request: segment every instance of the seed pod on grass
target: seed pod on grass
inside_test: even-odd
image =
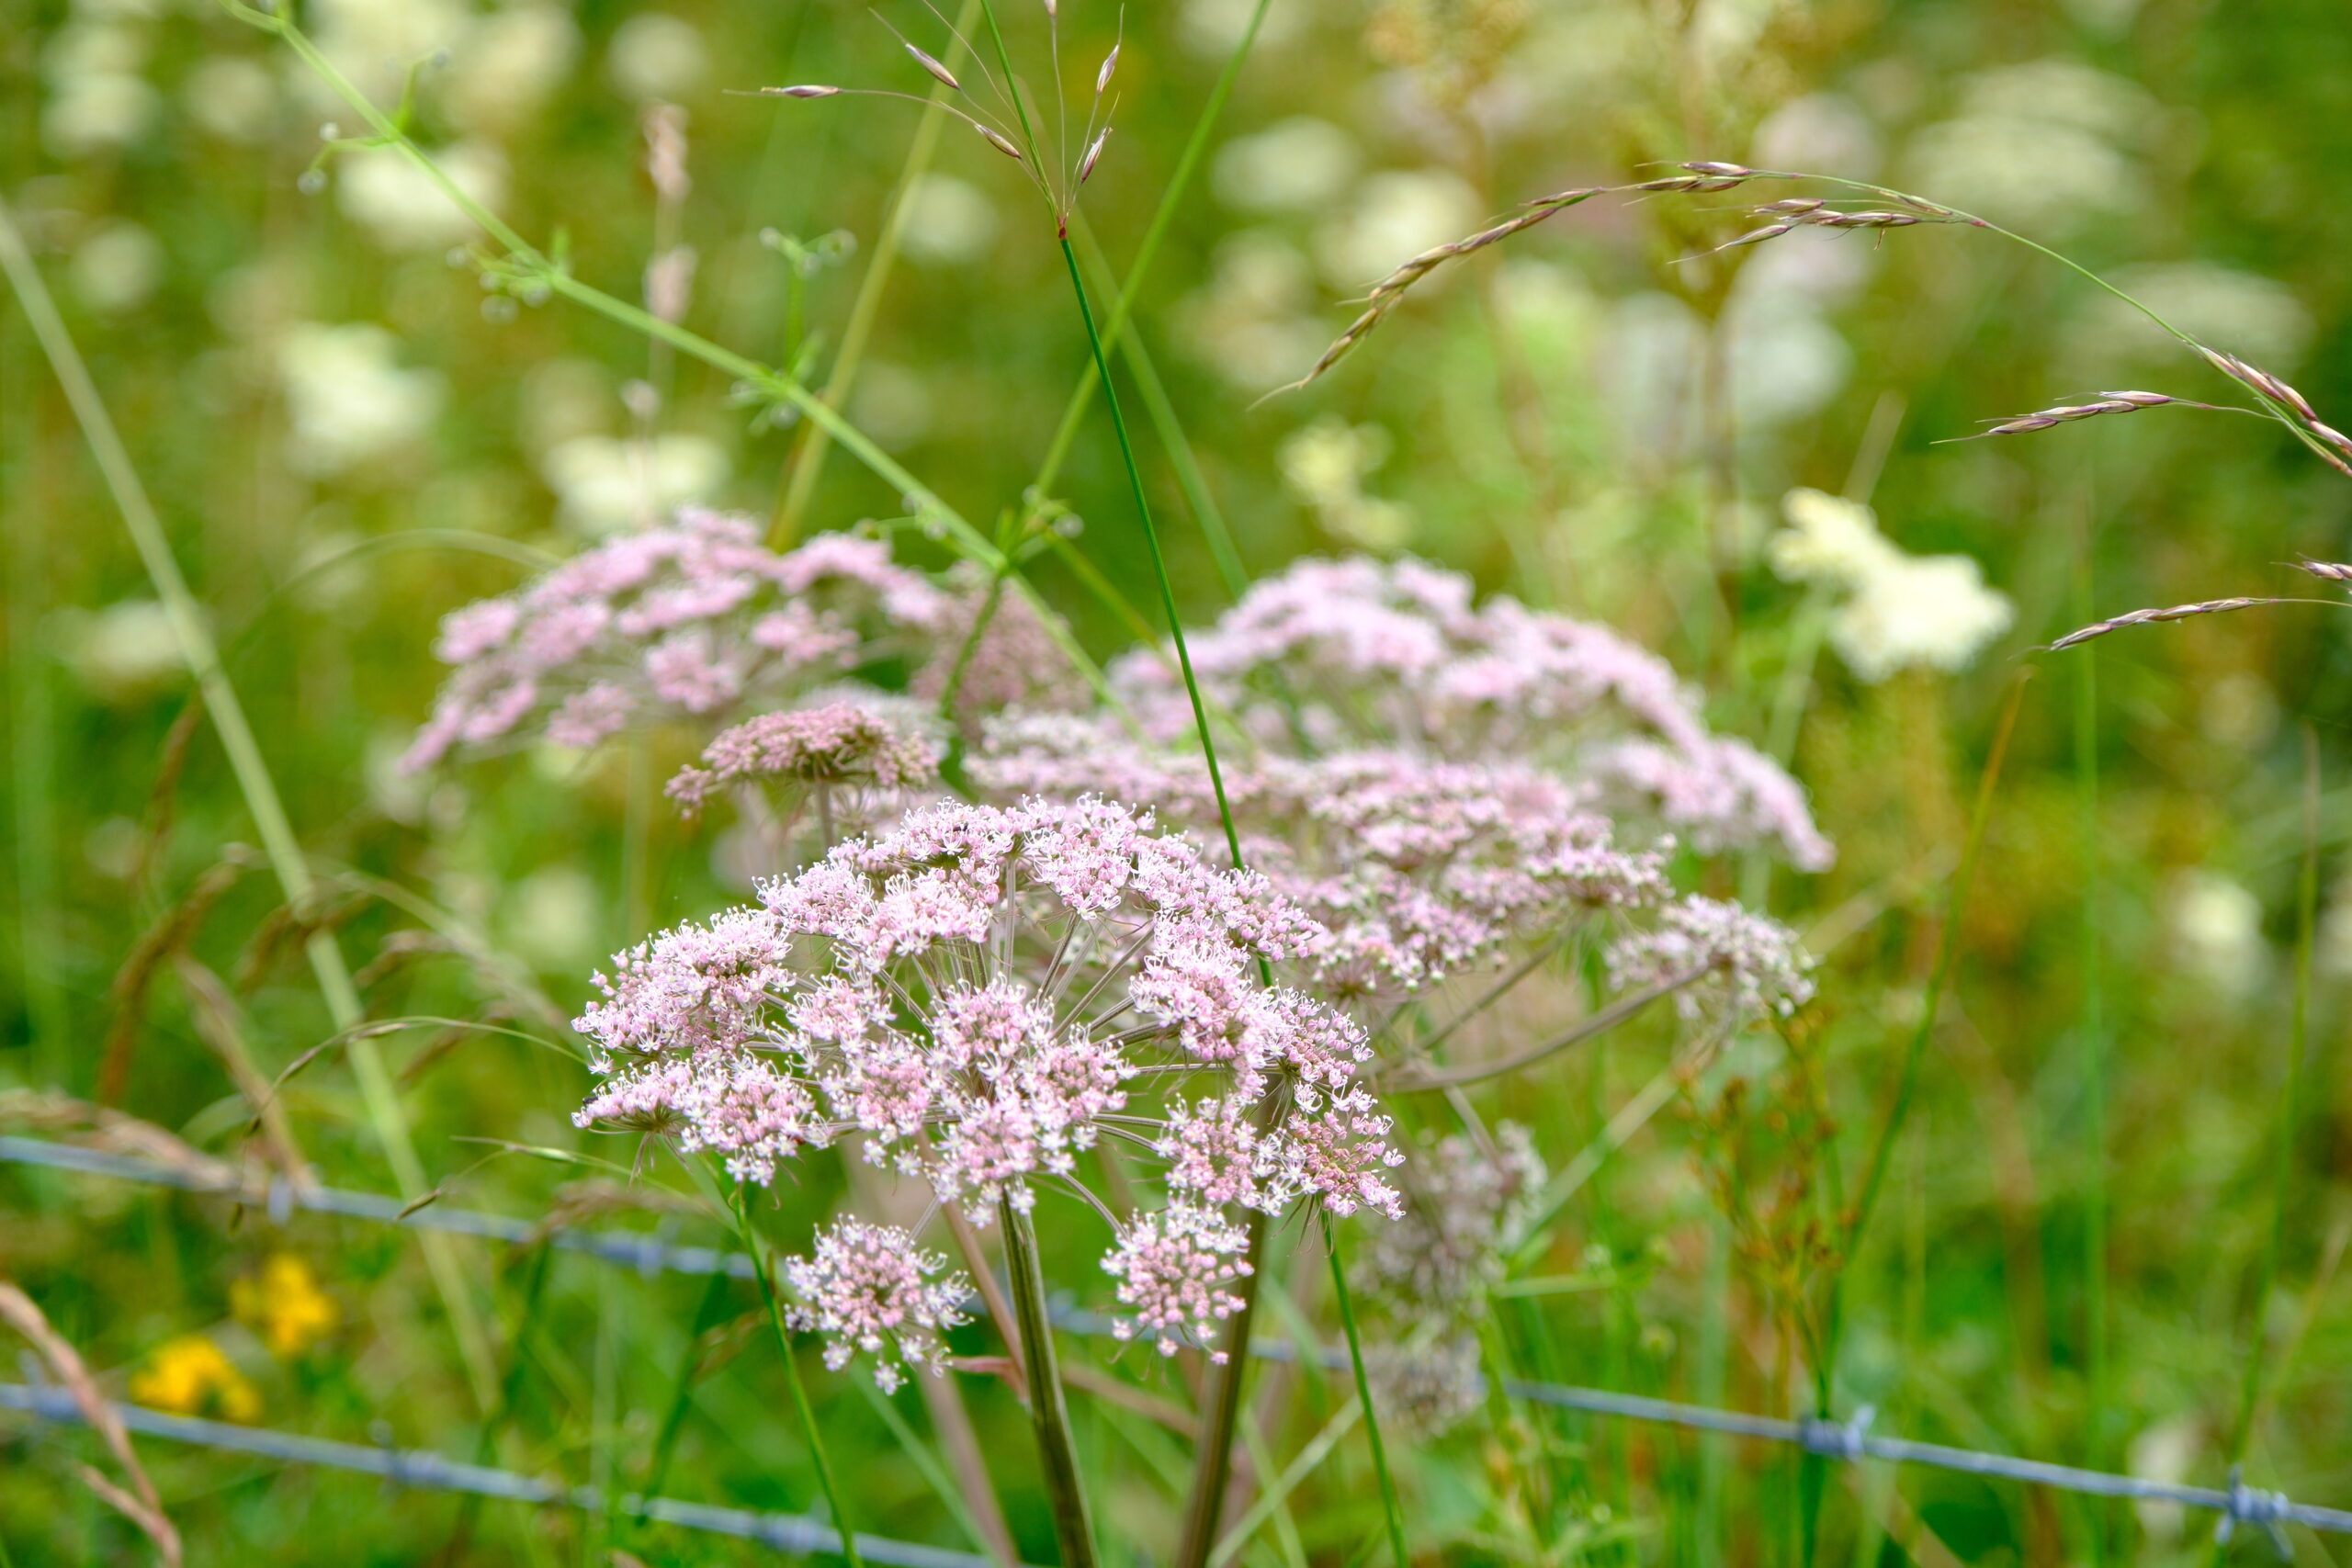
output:
[[[901,40],[906,51],[933,77],[954,91],[962,92],[960,83],[945,65],[913,43]]]
[[[811,99],[828,97],[841,94],[843,89],[834,85],[797,85],[759,89],[760,95],[801,99]]]
[[[2047,646],[2050,652],[2064,649],[2128,627],[2277,604],[2289,602],[2276,597],[2239,597],[2137,610],[2078,628]]]

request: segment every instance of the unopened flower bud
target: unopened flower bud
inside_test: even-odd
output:
[[[907,42],[902,45],[922,68],[938,81],[957,93],[962,90],[958,80],[943,63],[911,42]]]
[[[761,95],[789,97],[798,99],[810,99],[827,97],[840,94],[842,89],[833,85],[797,85],[777,87],[760,88]]]
[[[985,125],[975,124],[975,129],[989,144],[1004,154],[1017,161],[1024,161],[1020,149],[1002,134]]]

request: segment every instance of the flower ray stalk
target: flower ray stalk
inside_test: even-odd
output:
[[[164,609],[181,652],[198,685],[288,905],[304,909],[315,896],[316,884],[246,716],[147,492],[4,200],[0,200],[0,263],[64,391]],[[413,1201],[430,1189],[395,1087],[374,1038],[356,1032],[366,1013],[337,940],[322,929],[308,936],[303,947],[337,1033],[348,1036],[347,1049],[371,1125],[403,1198]],[[477,1405],[487,1412],[496,1402],[498,1379],[488,1338],[452,1247],[440,1233],[423,1233],[417,1240],[447,1315]]]
[[[1346,1278],[1337,1229],[1328,1212],[1322,1217],[1337,1308],[1349,1349],[1356,1390],[1361,1405],[1384,1508],[1385,1523],[1396,1568],[1408,1568],[1408,1561],[1397,1498],[1380,1431]]]
[[[753,1262],[755,1279],[777,1347],[823,1495],[841,1542],[840,1555],[854,1568],[864,1568],[850,1518],[842,1507],[836,1480],[816,1416],[801,1376],[767,1256],[751,1222],[747,1183],[736,1182],[733,1194],[733,1216],[743,1247]]]
[[[1048,1316],[1041,1266],[1032,1221],[1007,1199],[1000,1206],[1012,1302],[1023,1348],[1027,1395],[1064,1568],[1094,1568],[1096,1562],[1092,1528],[1070,1433],[1067,1405]]]

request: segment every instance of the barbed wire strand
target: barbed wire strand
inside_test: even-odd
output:
[[[124,1403],[112,1405],[130,1431],[166,1440],[293,1463],[379,1476],[391,1487],[462,1493],[537,1506],[562,1506],[594,1515],[605,1511],[605,1497],[598,1488],[457,1461],[430,1451],[351,1443],[165,1413]],[[693,1530],[753,1540],[786,1553],[840,1555],[842,1540],[835,1529],[806,1516],[767,1513],[628,1494],[617,1500],[620,1513]],[[992,1568],[990,1560],[978,1554],[858,1533],[856,1542],[865,1560],[895,1568]],[[20,1410],[44,1421],[81,1425],[83,1414],[65,1390],[32,1384],[0,1383],[0,1409]]]
[[[2352,1511],[2296,1503],[2280,1493],[2246,1486],[2234,1467],[2226,1488],[2197,1487],[1875,1434],[1868,1406],[1845,1422],[1771,1417],[1572,1385],[1506,1379],[1507,1395],[1558,1408],[1741,1438],[1790,1444],[1824,1457],[1852,1461],[1872,1459],[2112,1498],[2176,1504],[2220,1514],[2217,1535],[2225,1541],[2239,1526],[2260,1529],[2285,1555],[2285,1524],[2352,1535]],[[97,1175],[223,1197],[266,1211],[281,1225],[296,1209],[514,1243],[540,1240],[653,1276],[662,1273],[752,1279],[752,1259],[744,1254],[673,1245],[662,1235],[546,1229],[525,1220],[436,1204],[406,1212],[399,1201],[378,1195],[315,1186],[298,1188],[281,1177],[250,1183],[223,1167],[186,1168],[45,1140],[0,1135],[0,1161]],[[301,1460],[390,1475],[383,1450],[258,1431],[122,1406],[130,1428],[188,1442],[213,1442],[197,1431],[232,1436],[228,1448],[259,1437],[365,1458]],[[656,1499],[646,1505],[649,1517],[768,1541],[758,1530],[813,1529],[837,1543],[837,1536],[814,1521]],[[515,1484],[531,1492],[484,1490],[483,1495],[544,1502],[593,1495],[585,1487],[567,1494],[559,1483],[412,1455],[424,1472],[470,1478],[459,1491]],[[876,1561],[921,1565],[984,1563],[978,1556],[878,1540],[866,1553]],[[1054,1320],[1068,1332],[1108,1336],[1114,1321],[1106,1316],[1058,1304]],[[1250,1353],[1267,1359],[1295,1360],[1290,1345],[1261,1341]],[[1345,1351],[1318,1348],[1309,1359],[1328,1370],[1345,1369]],[[0,1385],[0,1406],[29,1397],[22,1385]],[[884,1557],[886,1550],[922,1553],[921,1557]]]

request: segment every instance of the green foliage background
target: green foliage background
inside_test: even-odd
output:
[[[1498,1329],[1530,1373],[1786,1412],[1785,1307],[1815,1278],[1798,1220],[1823,1203],[1825,1118],[1849,1174],[1865,1157],[1894,1083],[1938,936],[1943,894],[2004,692],[2030,671],[1958,976],[1870,1247],[1854,1267],[1841,1396],[1877,1404],[1881,1427],[1967,1445],[2220,1483],[2250,1357],[2267,1368],[2248,1477],[2318,1503],[2352,1503],[2352,1077],[2344,1071],[2352,827],[2344,624],[2300,605],[2123,634],[2072,656],[2033,651],[2053,635],[2154,603],[2299,591],[2278,563],[2351,552],[2352,490],[2270,426],[2168,409],[2026,437],[1939,446],[1977,423],[2120,385],[2229,401],[2221,378],[2112,312],[2080,279],[1999,240],[1926,227],[1776,261],[1781,292],[1741,294],[1772,247],[1683,265],[1737,231],[1731,197],[1595,203],[1432,286],[1329,378],[1279,398],[1236,359],[1333,334],[1351,282],[1317,258],[1415,238],[1413,202],[1474,227],[1491,211],[1659,159],[1766,159],[1769,144],[1850,157],[1831,166],[1980,209],[2202,315],[2185,325],[2295,381],[2324,415],[2352,407],[2341,170],[2352,156],[2352,39],[2339,7],[2314,0],[1277,0],[1138,310],[1142,335],[1252,572],[1373,536],[1668,652],[1707,693],[1717,726],[1761,740],[1808,631],[1804,591],[1763,562],[1780,496],[1876,475],[1871,502],[1894,538],[1916,553],[1965,552],[2015,601],[2016,627],[1967,671],[1857,682],[1826,653],[1802,715],[1793,761],[1841,855],[1826,874],[1758,878],[1777,915],[1839,936],[1793,1043],[1756,1056],[1746,1106],[1678,1108],[1627,1145],[1557,1224],[1531,1275],[1582,1288],[1512,1299]],[[431,243],[390,249],[353,220],[342,159],[305,189],[333,118],[270,40],[195,0],[0,0],[0,190],[31,236],[230,660],[306,847],[447,912],[528,970],[561,1010],[605,952],[729,897],[708,838],[656,814],[645,865],[623,864],[632,775],[660,779],[683,742],[585,763],[523,754],[404,781],[390,767],[430,701],[436,617],[521,570],[460,533],[562,553],[551,431],[628,435],[622,385],[661,393],[652,426],[724,457],[707,499],[772,512],[798,430],[757,420],[726,378],[563,304],[486,310],[474,273]],[[118,976],[143,933],[253,828],[208,730],[170,762],[185,675],[138,642],[152,592],[22,315],[0,309],[0,558],[6,568],[0,1087],[93,1094],[119,1024],[133,1053],[123,1108],[192,1142],[226,1148],[247,1115],[167,979],[126,1022]],[[397,1234],[311,1218],[281,1233],[219,1204],[0,1167],[0,1259],[119,1392],[122,1378],[177,1335],[219,1327],[277,1425],[470,1452],[477,1422],[428,1281]],[[908,157],[914,105],[852,98],[784,104],[737,90],[813,80],[926,91],[928,85],[858,6],[678,5],[703,62],[658,85],[688,112],[694,187],[680,231],[701,258],[687,324],[821,379]],[[994,220],[978,243],[899,262],[849,412],[971,518],[1021,505],[1085,355],[1048,215],[999,155],[951,125],[937,163]],[[1788,1456],[1510,1409],[1428,1443],[1402,1442],[1416,1541],[1430,1561],[1786,1562],[1796,1551]],[[420,73],[419,134],[428,146],[493,140],[505,168],[500,211],[527,236],[566,235],[577,273],[632,299],[656,238],[630,63],[652,45],[615,0],[556,6],[575,41],[537,99],[453,110],[469,61],[463,7],[345,1],[340,15],[438,16],[455,43]],[[559,1258],[529,1322],[507,1461],[581,1478],[640,1479],[700,1288]],[[429,1168],[456,1201],[534,1215],[581,1172],[480,1142],[589,1147],[568,1122],[583,1077],[562,1055],[503,1036],[418,1031],[390,1043]],[[1818,1555],[1925,1562],[2189,1561],[2205,1528],[1927,1473],[1832,1484]],[[427,1561],[452,1539],[458,1505],[145,1445],[201,1562]],[[1116,133],[1084,219],[1123,274],[1221,66],[1227,3],[1131,6],[1125,16]],[[278,371],[295,323],[376,321],[441,381],[439,410],[415,441],[322,475],[305,458]],[[701,1383],[672,1490],[760,1506],[810,1506],[803,1451],[752,1340]],[[17,1563],[135,1560],[143,1549],[70,1478],[82,1438],[0,1424],[0,1540]],[[265,876],[247,874],[204,919],[191,950],[240,982],[266,1071],[329,1032]],[[956,1542],[951,1515],[849,1379],[814,1371],[836,1458],[867,1529]],[[1665,1060],[1662,1024],[1493,1092],[1557,1167]],[[1080,1409],[1120,1561],[1151,1560],[1171,1518],[1181,1445],[1134,1413]],[[2302,1112],[2280,1119],[2305,728],[2319,757],[2323,897]],[[735,1549],[664,1532],[608,1538],[601,1522],[486,1508],[474,1561],[734,1561]],[[341,1327],[310,1353],[281,1363],[224,1325],[231,1282],[288,1247],[322,1279]],[[1075,546],[1136,604],[1154,601],[1109,430],[1085,426],[1055,491],[1086,522]],[[1311,115],[1352,148],[1353,169],[1301,206],[1255,205],[1241,139]],[[388,1190],[346,1074],[330,1059],[294,1080],[287,1100],[311,1154],[337,1181]],[[1295,1501],[1310,1560],[1363,1562],[1378,1533],[1367,1458],[1345,1443]],[[474,967],[445,958],[390,966],[370,1002],[382,1014],[478,1018],[502,1001]],[[1012,1399],[967,1382],[1032,1557],[1052,1551]],[[148,111],[118,141],[79,146],[57,119],[81,78],[108,70],[148,85]],[[1146,442],[1182,599],[1203,621],[1227,602],[1157,442]],[[1316,504],[1295,478],[1300,432],[1361,432],[1360,500]],[[846,527],[899,499],[836,455],[808,526]],[[356,964],[418,923],[412,909],[355,895],[332,910]],[[2110,1372],[2093,1383],[2084,1235],[2108,1214]],[[1122,25],[1111,8],[1065,0],[1064,57],[1074,91]],[[503,1340],[525,1320],[526,1260],[467,1256]],[[1102,653],[1126,634],[1061,562],[1036,573]],[[2273,1155],[2291,1153],[2278,1289],[2255,1322]],[[797,337],[787,265],[763,232],[856,243],[808,278]],[[2096,659],[2098,776],[2086,817],[2074,728],[2078,679]],[[768,1219],[796,1236],[839,1198],[838,1172],[816,1167]],[[1643,390],[1723,345],[1732,394]],[[1293,1450],[1340,1395],[1298,1391],[1267,1434]],[[260,107],[226,136],[220,61],[264,83]],[[2088,1137],[2086,1062],[2107,1071],[2107,1145]],[[1180,1374],[1130,1356],[1121,1374],[1189,1398]],[[1014,6],[1015,41],[1039,45],[1035,7]],[[141,252],[143,289],[123,288],[123,246]]]

